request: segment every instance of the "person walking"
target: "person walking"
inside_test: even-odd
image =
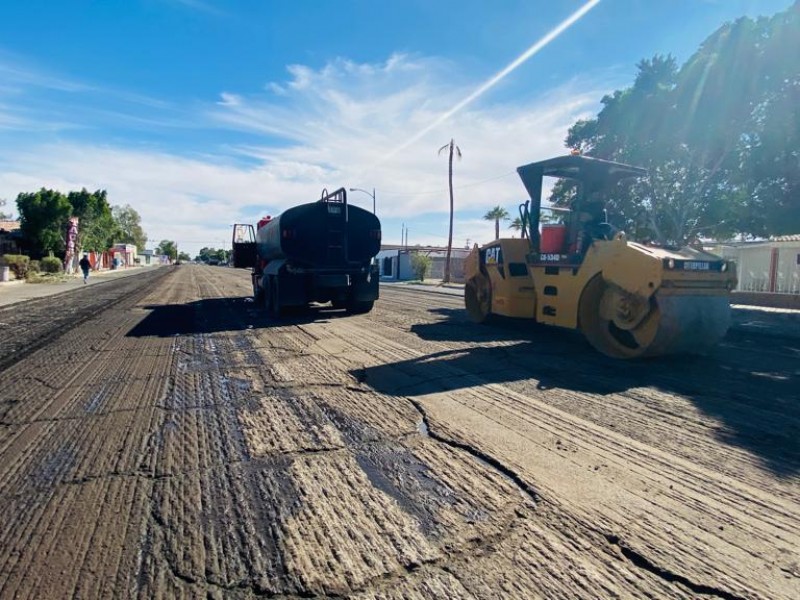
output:
[[[86,284],[89,276],[89,272],[91,267],[91,264],[88,257],[88,254],[85,254],[79,262],[79,265],[83,273],[83,280],[84,284]]]

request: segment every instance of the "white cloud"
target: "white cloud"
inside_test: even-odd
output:
[[[289,81],[267,84],[259,95],[224,90],[216,101],[210,101],[193,118],[200,128],[212,127],[227,130],[226,138],[244,132],[241,144],[202,149],[205,154],[193,157],[141,147],[136,139],[124,147],[74,141],[62,133],[58,142],[12,149],[0,145],[0,197],[13,198],[20,192],[51,186],[65,191],[82,187],[107,189],[112,204],[132,204],[142,215],[144,226],[153,242],[163,238],[178,239],[190,252],[229,239],[228,226],[235,221],[254,221],[265,212],[275,214],[292,205],[317,199],[322,188],[357,187],[377,190],[378,213],[388,227],[385,240],[399,240],[401,220],[410,224],[414,244],[447,241],[447,156],[437,156],[437,149],[454,137],[464,156],[454,167],[457,216],[455,237],[461,245],[466,237],[484,242],[492,236],[493,224],[473,218],[499,203],[514,213],[526,194],[514,171],[517,166],[563,152],[563,137],[575,119],[595,113],[599,98],[614,85],[609,80],[584,78],[566,82],[546,94],[493,104],[490,93],[385,162],[380,160],[451,108],[475,86],[453,64],[439,59],[397,54],[378,64],[359,64],[340,58],[317,70],[299,64],[289,67]],[[372,202],[366,195],[352,194],[351,201],[369,208]]]

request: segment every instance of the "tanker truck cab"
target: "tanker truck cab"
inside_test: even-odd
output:
[[[264,217],[254,229],[251,225],[235,225],[233,244],[234,267],[251,267],[254,300],[274,316],[280,316],[286,308],[306,306],[313,302],[322,303],[330,302],[334,308],[342,308],[353,314],[369,312],[378,296],[378,268],[372,261],[380,249],[381,235],[380,223],[376,216],[361,208],[348,205],[345,187],[330,193],[324,190],[319,201],[292,207],[276,217]]]

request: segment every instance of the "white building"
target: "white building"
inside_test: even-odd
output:
[[[388,281],[408,281],[416,278],[411,266],[411,255],[418,253],[430,256],[432,260],[431,269],[426,278],[443,280],[447,249],[442,247],[420,246],[403,246],[383,245],[376,258],[379,264],[381,279]],[[451,281],[464,283],[464,260],[471,250],[462,248],[451,248]]]
[[[726,258],[736,260],[738,283],[736,291],[787,294],[800,294],[800,234],[775,237],[769,240],[726,245],[715,247],[712,251]]]

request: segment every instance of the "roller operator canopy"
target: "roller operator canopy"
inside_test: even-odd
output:
[[[634,177],[641,177],[647,174],[646,169],[621,163],[579,155],[566,155],[518,167],[517,171],[534,203],[538,205],[541,200],[542,178],[546,176],[574,179],[582,183],[584,188],[591,190],[607,188],[623,179]]]

